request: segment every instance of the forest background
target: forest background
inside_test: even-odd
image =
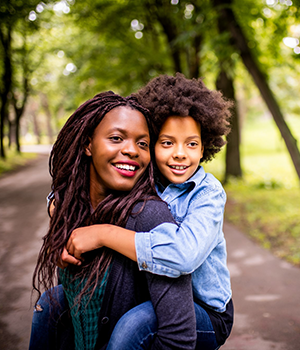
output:
[[[0,172],[8,170],[33,156],[20,153],[24,144],[51,144],[68,117],[82,102],[99,92],[110,89],[125,96],[135,91],[157,75],[181,72],[191,79],[201,77],[209,88],[221,90],[226,97],[235,101],[235,106],[232,111],[232,131],[228,138],[228,145],[214,161],[204,166],[224,183],[228,198],[225,215],[227,220],[232,222],[276,255],[300,266],[300,155],[298,141],[300,137],[300,106],[299,101],[300,81],[300,0],[92,0],[37,1],[33,0],[1,0],[0,7]]]

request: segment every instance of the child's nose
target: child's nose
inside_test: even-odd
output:
[[[174,150],[173,157],[175,159],[185,159],[186,157],[186,153],[183,145],[177,145]]]

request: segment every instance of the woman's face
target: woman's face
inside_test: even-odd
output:
[[[150,161],[150,149],[149,151],[150,138],[147,123],[143,114],[136,110],[126,107],[116,107],[106,114],[95,130],[88,146],[85,151],[86,155],[91,156],[90,173],[90,188],[92,203],[93,198],[98,202],[105,198],[110,190],[125,191],[130,191],[144,172]]]

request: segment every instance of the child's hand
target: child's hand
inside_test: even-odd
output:
[[[58,262],[57,265],[58,266],[62,269],[66,268],[69,264],[71,264],[79,266],[82,264],[82,261],[69,254],[66,248],[67,247],[65,247],[61,255],[61,261]]]
[[[67,243],[66,247],[68,255],[72,256],[79,260],[83,260],[82,258],[82,254],[102,247],[100,242],[99,225],[91,225],[93,226],[88,226],[75,229],[72,233]]]

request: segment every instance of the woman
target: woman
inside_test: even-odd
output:
[[[59,134],[50,156],[50,173],[53,179],[52,185],[54,209],[51,216],[50,226],[39,255],[37,266],[34,273],[34,286],[36,290],[53,288],[57,264],[63,267],[61,256],[72,231],[76,228],[97,223],[110,223],[138,231],[147,231],[165,222],[173,222],[167,207],[156,195],[150,158],[150,137],[147,111],[137,103],[134,98],[123,98],[111,92],[99,94],[79,107],[66,123]],[[85,254],[79,265],[59,269],[59,275],[70,309],[74,333],[74,338],[68,320],[60,319],[67,325],[65,331],[54,338],[55,332],[49,334],[49,338],[38,337],[35,325],[43,311],[36,311],[34,315],[30,349],[47,348],[74,349],[106,349],[113,329],[120,317],[133,307],[147,300],[151,300],[157,316],[158,332],[152,343],[152,349],[194,349],[196,337],[195,319],[190,276],[184,276],[176,279],[139,272],[136,264],[127,258],[106,248],[102,248]],[[53,301],[50,290],[46,297]],[[59,292],[57,287],[52,289],[52,293]],[[169,315],[169,310],[177,310]]]

